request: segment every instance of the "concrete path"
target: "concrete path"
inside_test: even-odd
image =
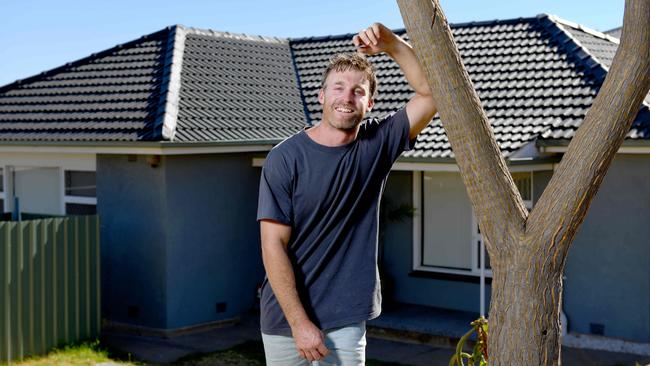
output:
[[[125,354],[129,354],[135,359],[154,364],[169,364],[182,357],[194,354],[212,352],[227,349],[247,341],[261,341],[259,333],[259,324],[255,315],[249,315],[244,317],[239,324],[229,327],[213,329],[193,334],[184,335],[168,339],[106,332],[102,334],[102,344]],[[428,366],[447,365],[454,349],[447,345],[419,344],[405,340],[398,335],[377,332],[370,329],[368,339],[367,358],[413,366]],[[600,351],[595,351],[563,347],[562,366],[618,366],[627,365],[634,366],[637,361],[643,365],[650,364],[650,357]]]

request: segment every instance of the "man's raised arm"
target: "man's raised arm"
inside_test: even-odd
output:
[[[364,54],[373,55],[384,51],[399,65],[409,84],[416,93],[406,104],[406,111],[410,125],[409,137],[413,140],[426,126],[437,112],[427,81],[426,76],[418,61],[412,48],[407,42],[380,23],[374,23],[373,25],[361,31],[353,37],[353,42],[359,52]]]

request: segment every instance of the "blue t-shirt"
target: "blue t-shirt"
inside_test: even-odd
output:
[[[274,147],[268,154],[262,170],[260,185],[257,220],[270,219],[293,227],[288,247],[288,254],[293,267],[299,297],[310,319],[321,329],[330,329],[377,317],[382,309],[377,259],[379,201],[391,166],[404,150],[410,149],[408,117],[404,108],[395,113],[381,120],[375,119],[362,122],[357,138],[351,143],[335,147],[329,147],[316,143],[303,130]],[[291,335],[291,330],[267,279],[264,280],[261,296],[261,329],[263,333],[273,335]]]

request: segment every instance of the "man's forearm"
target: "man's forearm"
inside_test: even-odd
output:
[[[431,94],[424,71],[421,67],[411,46],[404,40],[400,39],[400,41],[396,43],[394,48],[387,53],[399,66],[412,89],[413,89],[417,95],[430,96]]]
[[[269,283],[282,310],[290,326],[297,350],[301,357],[311,361],[321,360],[329,351],[324,342],[324,336],[321,330],[317,328],[307,315],[298,294],[293,266],[287,253],[287,249],[291,234],[291,227],[270,221],[262,220],[260,225],[262,248],[262,256]]]
[[[420,65],[413,49],[407,42],[380,23],[374,23],[371,27],[364,29],[354,36],[352,40],[359,52],[370,55],[385,52],[397,63],[415,94],[407,103],[405,108],[409,121],[409,138],[414,139],[427,125],[436,113],[436,108],[428,84],[425,72]]]
[[[280,243],[263,243],[262,250],[263,260],[269,282],[289,324],[292,328],[296,323],[309,319],[300,300],[296,286],[294,271],[284,246]]]

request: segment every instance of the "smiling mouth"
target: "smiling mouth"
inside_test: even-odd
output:
[[[338,106],[334,108],[336,111],[343,113],[352,113],[354,111],[353,109],[339,106]]]

